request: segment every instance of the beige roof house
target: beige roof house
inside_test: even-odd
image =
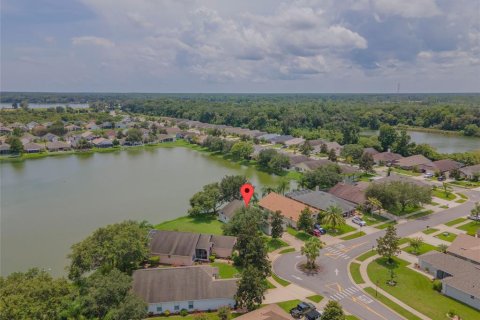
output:
[[[355,204],[364,204],[366,201],[365,189],[362,188],[355,185],[340,182],[330,189],[328,192],[339,198],[343,199]]]
[[[399,159],[395,161],[394,165],[403,169],[407,169],[410,170],[416,168],[420,168],[420,170],[422,166],[432,166],[433,162],[424,156],[422,155],[413,155],[411,156]]]
[[[455,256],[460,257],[473,263],[480,265],[480,239],[475,237],[470,236],[465,234],[459,234],[447,250],[448,253]]]
[[[383,163],[392,163],[402,158],[403,158],[400,154],[389,152],[381,152],[383,153],[379,153],[372,155],[373,159],[376,164]]]

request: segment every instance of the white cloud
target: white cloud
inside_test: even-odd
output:
[[[72,44],[76,46],[85,45],[92,45],[109,48],[109,47],[113,47],[116,45],[110,40],[105,38],[93,36],[83,36],[79,37],[73,37],[72,40]]]
[[[420,18],[431,17],[440,14],[441,12],[434,0],[373,0],[373,6],[376,11],[381,14],[392,15],[398,15],[407,18]]]

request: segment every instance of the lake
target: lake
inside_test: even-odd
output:
[[[75,103],[69,104],[58,103],[52,104],[45,104],[29,103],[29,108],[34,108],[32,109],[39,108],[48,108],[60,106],[64,107],[68,106],[74,108],[87,108],[90,106],[87,104],[79,104]],[[12,104],[10,103],[0,103],[0,109],[6,108],[7,109],[12,108]]]
[[[428,144],[435,148],[439,153],[459,153],[463,152],[476,150],[480,150],[480,138],[476,137],[469,137],[460,135],[436,133],[430,132],[411,131],[407,130],[408,133],[411,137],[411,141],[421,145],[423,143]],[[378,135],[378,130],[362,130],[359,134],[366,135]]]
[[[128,219],[137,220],[146,220],[154,224],[185,215],[189,207],[189,198],[205,184],[218,181],[226,175],[243,174],[256,186],[265,185],[273,185],[278,181],[278,177],[257,171],[252,167],[241,166],[217,157],[185,148],[153,148],[109,153],[97,153],[86,155],[69,155],[32,160],[16,163],[0,163],[1,183],[1,257],[0,266],[2,275],[6,275],[14,271],[23,271],[30,267],[36,266],[50,270],[53,275],[62,275],[67,264],[66,256],[72,244],[83,239],[98,227]]]

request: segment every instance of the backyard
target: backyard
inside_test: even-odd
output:
[[[155,229],[161,230],[165,230],[186,232],[205,233],[209,234],[222,235],[222,222],[217,220],[216,216],[205,216],[195,217],[185,216],[172,220],[163,222],[155,226]]]
[[[379,287],[418,311],[433,319],[448,319],[446,315],[449,311],[453,310],[464,319],[478,319],[478,311],[439,293],[432,288],[432,281],[425,276],[413,270],[407,268],[408,262],[395,257],[395,262],[392,266],[388,266],[385,259],[379,258],[369,264],[367,270],[369,278],[375,283],[378,283]],[[394,268],[395,276],[396,286],[390,286],[385,283],[390,279],[390,268]]]

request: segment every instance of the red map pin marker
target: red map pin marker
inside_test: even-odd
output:
[[[242,185],[240,189],[241,194],[247,207],[254,192],[254,188],[251,184],[247,183],[243,185]]]

